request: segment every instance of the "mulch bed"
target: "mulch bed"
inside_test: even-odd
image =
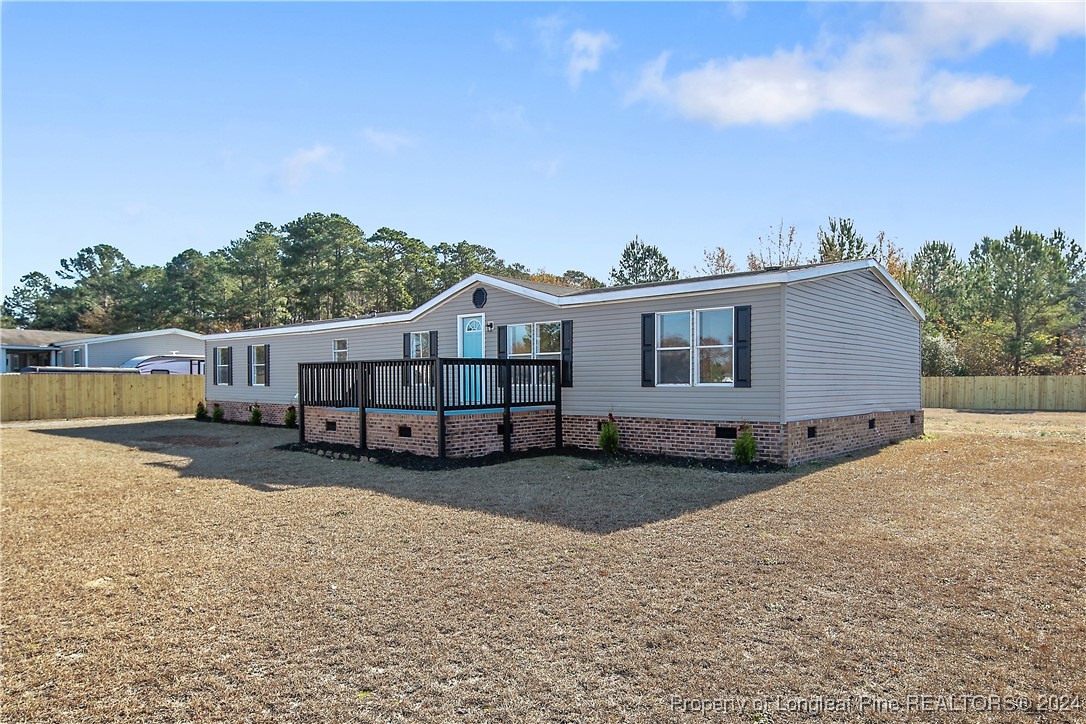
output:
[[[372,449],[365,451],[350,445],[326,443],[305,443],[294,442],[276,446],[277,450],[308,453],[335,459],[376,463],[409,470],[426,471],[454,470],[494,466],[520,460],[558,455],[579,458],[599,468],[635,465],[652,465],[688,469],[710,470],[734,473],[775,473],[785,470],[784,466],[765,462],[743,465],[734,461],[645,454],[623,451],[616,455],[610,455],[601,451],[573,447],[537,449],[510,453],[497,452],[470,458],[440,458],[418,455],[414,453]]]

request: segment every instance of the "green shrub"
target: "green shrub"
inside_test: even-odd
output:
[[[249,420],[249,424],[254,425],[260,425],[262,418],[262,412],[260,407],[258,404],[254,404],[251,408],[251,412]]]
[[[211,415],[213,422],[219,422],[223,421],[225,415],[225,411],[218,403],[214,403]]]
[[[746,465],[751,464],[754,460],[757,450],[756,442],[749,425],[743,427],[735,442],[734,449],[734,456],[737,462]]]
[[[613,414],[608,413],[608,420],[604,421],[600,427],[598,443],[601,449],[607,454],[614,455],[618,453],[619,449],[619,430]]]
[[[289,428],[295,428],[297,424],[297,414],[294,406],[289,406],[284,416],[284,425]]]
[[[209,415],[205,403],[201,401],[197,403],[195,413],[195,419],[199,421],[205,421],[209,419]]]

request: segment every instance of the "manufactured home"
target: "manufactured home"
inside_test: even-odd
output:
[[[730,459],[738,431],[749,425],[757,441],[759,459],[788,465],[877,446],[922,433],[920,362],[920,308],[882,266],[872,260],[858,260],[591,290],[564,287],[480,274],[471,276],[411,311],[207,335],[206,403],[223,407],[227,419],[246,420],[254,403],[260,405],[265,422],[281,424],[289,407],[296,408],[302,439],[443,456],[474,456],[496,451],[558,446],[596,447],[600,422],[613,414],[620,431],[620,446],[630,451],[702,458]]]

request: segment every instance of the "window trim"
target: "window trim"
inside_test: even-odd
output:
[[[692,362],[693,372],[692,376],[693,386],[710,387],[735,387],[735,339],[736,335],[735,326],[735,306],[729,306],[713,307],[693,310],[693,321],[694,333],[691,340],[692,344]],[[700,345],[700,328],[699,313],[704,312],[721,311],[730,310],[732,323],[731,338],[733,342],[729,345]],[[730,349],[732,353],[732,380],[728,382],[701,382],[700,375],[699,352],[703,349]]]
[[[506,345],[508,358],[531,359],[551,359],[561,361],[562,349],[562,320],[546,320],[537,322],[517,322],[506,325]],[[539,352],[539,325],[551,324],[558,325],[559,337],[559,343],[557,352]],[[513,353],[512,334],[512,329],[519,326],[526,326],[531,328],[531,352],[527,354],[523,353]]]
[[[344,362],[348,361],[349,351],[349,339],[347,338],[332,339],[332,363],[340,362]],[[336,345],[339,341],[344,343],[342,350],[338,350]],[[338,352],[342,352],[343,356],[342,360],[337,359],[336,356]]]
[[[426,340],[426,344],[430,345],[430,330],[424,331],[413,331],[407,332],[410,336],[411,357],[408,359],[429,359],[434,356],[432,349],[430,355],[422,357],[415,356],[416,347],[415,342],[416,335],[421,335]]]
[[[655,382],[654,387],[707,387],[730,388],[735,387],[735,305],[690,309],[669,310],[655,313],[655,335],[654,346]],[[700,326],[699,312],[732,310],[732,345],[699,345]],[[703,349],[732,349],[732,382],[701,382],[700,377],[699,352]],[[664,348],[660,346],[660,317],[675,314],[689,314],[690,334],[689,345],[685,347],[670,347]],[[689,353],[688,381],[684,383],[660,383],[660,359],[659,355],[661,351],[677,351],[686,349]]]
[[[655,387],[693,387],[694,373],[694,353],[693,348],[695,340],[693,336],[693,326],[694,310],[690,309],[655,312],[655,330],[654,351],[655,373]],[[685,347],[675,347],[661,348],[660,343],[660,317],[674,314],[687,314],[690,334],[690,343]],[[690,355],[688,361],[688,381],[684,383],[660,383],[661,376],[660,371],[660,351],[680,351],[685,349]]]
[[[232,347],[227,346],[223,347],[214,347],[215,383],[216,386],[230,386],[230,368],[232,367]],[[228,360],[225,364],[220,361],[223,350],[231,350],[228,356]],[[219,372],[221,368],[225,368],[226,372],[225,376]]]
[[[267,387],[267,345],[261,344],[259,345],[252,345],[252,349],[250,367],[250,377],[251,381],[250,386],[257,387]],[[257,382],[257,366],[264,367],[265,382]],[[263,363],[257,363],[257,352],[258,348],[265,355],[265,359]]]

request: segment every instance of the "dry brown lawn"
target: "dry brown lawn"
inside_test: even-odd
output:
[[[1086,706],[1086,480],[1083,414],[992,415],[928,411],[928,439],[911,440],[868,455],[779,473],[747,475],[652,466],[603,466],[575,457],[543,457],[486,468],[424,473],[272,450],[294,432],[159,419],[7,426],[2,432],[2,717],[3,721],[222,720],[346,721],[351,720],[658,721],[685,717],[672,709],[673,698],[724,699],[850,697],[905,703],[910,695],[1080,696]],[[855,708],[827,719],[1007,720],[1008,714],[980,712],[879,713]],[[793,721],[806,716],[777,710],[763,716],[731,712],[712,716],[725,721]],[[1014,718],[1030,721],[1082,721],[1080,709]]]

